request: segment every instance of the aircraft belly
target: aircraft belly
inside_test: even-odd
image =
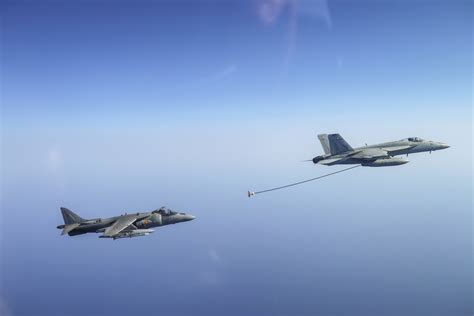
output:
[[[337,162],[336,164],[357,164],[361,162],[356,159],[351,158],[347,158]]]
[[[411,150],[413,149],[405,149],[401,150],[393,151],[390,152],[390,156],[404,155],[408,153],[415,153],[415,152]]]
[[[90,224],[86,225],[82,225],[75,230],[84,231],[85,233],[92,232],[94,233],[101,229],[103,229],[111,225],[109,224],[111,223],[104,222],[106,223],[103,222],[99,223]]]
[[[153,223],[149,224],[147,228],[153,228],[161,226],[159,223]]]
[[[407,152],[410,153],[417,153],[422,152],[429,151],[429,149],[422,146],[418,146],[420,145],[416,146],[412,148]]]
[[[393,151],[390,152],[390,156],[406,155],[407,154],[417,153],[427,151],[422,149],[417,146],[407,149],[405,149]]]

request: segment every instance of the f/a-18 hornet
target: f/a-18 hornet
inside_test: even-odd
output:
[[[369,167],[379,167],[401,165],[409,162],[407,159],[393,156],[424,152],[429,152],[449,148],[447,144],[431,141],[424,140],[418,137],[412,137],[400,140],[362,147],[357,148],[353,148],[338,134],[320,134],[318,137],[324,150],[325,154],[312,159],[314,164],[328,165],[328,166],[340,164],[358,164]]]
[[[80,235],[88,233],[104,233],[98,238],[111,238],[115,239],[136,237],[149,235],[155,231],[151,228],[156,227],[184,222],[193,220],[195,217],[189,214],[176,212],[164,207],[150,212],[127,214],[109,218],[84,219],[67,208],[61,207],[61,211],[65,224],[57,226],[58,229],[63,229],[61,235],[67,234],[70,236]]]

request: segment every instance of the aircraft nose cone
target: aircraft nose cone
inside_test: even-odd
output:
[[[447,144],[443,143],[439,143],[439,145],[438,145],[440,149],[446,149],[451,147]]]
[[[183,219],[186,221],[191,221],[195,219],[196,217],[192,215],[186,214]]]

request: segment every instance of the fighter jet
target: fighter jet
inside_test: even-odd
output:
[[[151,227],[156,227],[184,222],[193,220],[195,217],[191,215],[176,212],[164,207],[150,212],[127,214],[109,218],[84,219],[67,208],[61,207],[61,211],[64,221],[64,225],[57,226],[58,229],[63,229],[61,235],[67,234],[71,236],[79,235],[89,233],[104,233],[98,238],[111,238],[115,239],[124,238],[129,238],[143,236],[147,236],[155,231]]]
[[[338,134],[320,134],[318,137],[324,150],[325,154],[312,159],[312,163],[328,166],[342,164],[358,164],[368,167],[380,167],[401,165],[409,162],[407,159],[393,156],[424,152],[429,152],[449,148],[447,144],[431,141],[424,140],[418,137],[411,137],[400,140],[362,147],[357,148],[353,148]]]

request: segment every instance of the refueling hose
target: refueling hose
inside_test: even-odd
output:
[[[306,180],[282,186],[269,189],[265,190],[257,191],[254,192],[250,191],[247,192],[248,197],[254,196],[254,195],[263,193],[277,190],[301,184],[319,179],[333,175],[339,173],[347,171],[361,166],[357,165],[334,172],[320,176]]]

